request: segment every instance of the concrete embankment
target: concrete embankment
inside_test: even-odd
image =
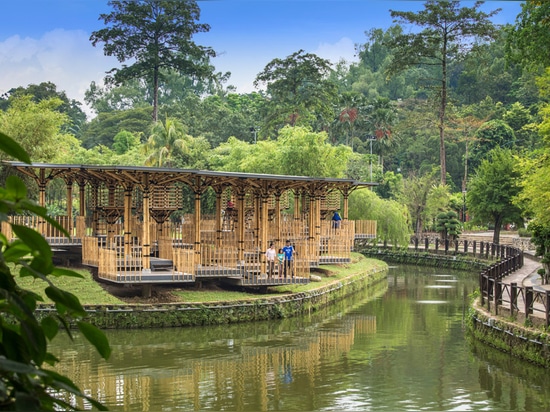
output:
[[[298,293],[279,294],[240,301],[225,301],[202,303],[176,303],[152,305],[113,305],[89,306],[85,307],[89,315],[87,321],[102,329],[129,329],[179,327],[249,322],[273,319],[288,318],[316,311],[365,289],[373,287],[377,284],[385,285],[383,281],[387,276],[387,264],[380,262],[367,270],[344,277],[307,291]],[[50,310],[44,307],[43,312]]]

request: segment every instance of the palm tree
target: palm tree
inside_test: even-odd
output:
[[[185,128],[182,123],[175,119],[167,117],[164,122],[160,121],[155,122],[151,129],[151,134],[145,146],[146,152],[148,155],[146,159],[145,164],[149,166],[164,167],[171,167],[173,163],[174,158],[178,153],[185,154],[188,148],[187,136],[185,132]]]

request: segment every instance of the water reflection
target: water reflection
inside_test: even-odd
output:
[[[79,386],[114,410],[140,411],[157,410],[224,410],[247,411],[272,410],[454,410],[504,409],[523,410],[544,407],[548,386],[541,377],[538,387],[528,386],[524,377],[499,362],[497,358],[485,359],[481,355],[492,356],[494,350],[468,343],[464,338],[463,322],[468,296],[477,285],[476,275],[405,267],[390,269],[388,281],[322,311],[303,318],[248,324],[161,330],[109,331],[108,336],[113,347],[113,355],[107,363],[78,337],[74,343],[58,340],[56,349],[63,361],[58,370],[72,377]],[[437,287],[442,279],[445,283],[451,287]]]

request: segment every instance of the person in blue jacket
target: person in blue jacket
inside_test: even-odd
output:
[[[294,252],[294,248],[291,244],[290,240],[287,240],[285,245],[282,249],[283,252],[285,257],[284,258],[284,276],[286,279],[288,275],[293,276],[292,269],[293,258]]]
[[[336,229],[340,227],[340,224],[342,219],[338,211],[335,211],[332,217],[332,227]]]

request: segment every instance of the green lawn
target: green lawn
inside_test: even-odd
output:
[[[172,293],[183,303],[211,302],[224,301],[264,299],[269,296],[283,295],[285,294],[303,292],[318,288],[351,275],[387,267],[385,263],[374,259],[366,258],[362,254],[352,253],[352,263],[345,265],[323,265],[321,272],[314,272],[321,277],[321,282],[312,282],[302,285],[285,285],[269,288],[268,294],[256,294],[243,292],[188,288],[175,288]],[[79,272],[84,278],[62,277],[51,279],[57,286],[74,294],[78,297],[83,305],[106,305],[127,304],[127,303],[110,294],[95,281],[87,270],[80,269],[75,272]],[[51,303],[44,293],[45,282],[28,277],[18,279],[19,285],[43,296],[45,303]]]

